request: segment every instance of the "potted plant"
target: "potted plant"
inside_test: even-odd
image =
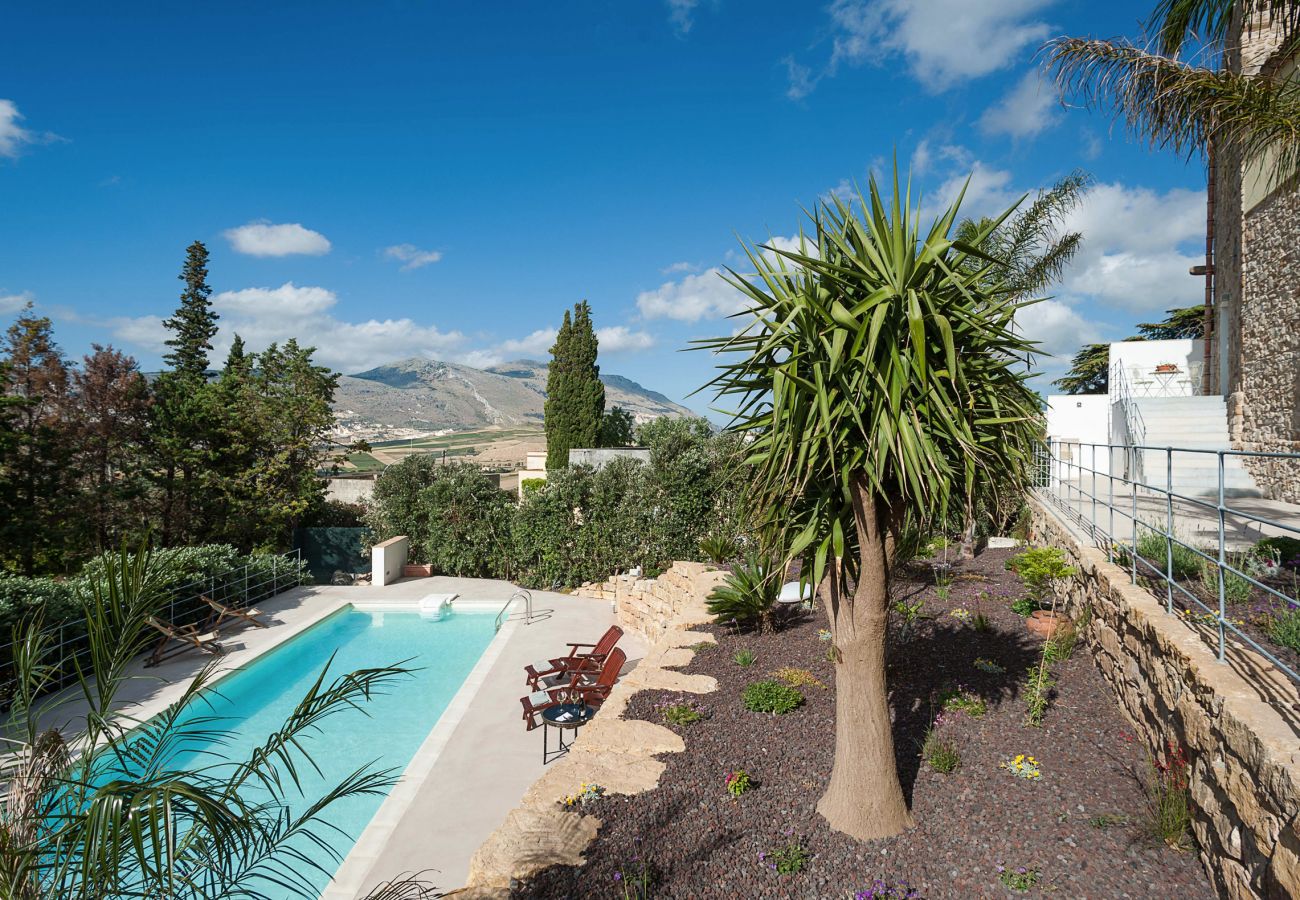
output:
[[[1159,374],[1168,374],[1177,373],[1179,370],[1178,364],[1166,362],[1156,365],[1155,372]]]

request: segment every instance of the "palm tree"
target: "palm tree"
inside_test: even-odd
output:
[[[747,326],[736,335],[697,342],[722,357],[712,388],[739,401],[730,428],[747,438],[753,477],[750,488],[764,543],[784,562],[801,557],[827,612],[837,667],[836,751],[829,785],[817,808],[832,826],[862,840],[896,834],[912,822],[897,776],[886,688],[885,654],[890,572],[895,548],[909,523],[929,524],[944,517],[967,457],[982,475],[1023,470],[1038,413],[1034,395],[1025,384],[1024,358],[1033,346],[1014,331],[1013,316],[1021,304],[996,275],[1005,265],[952,238],[961,198],[923,232],[909,192],[901,192],[895,168],[892,202],[887,206],[873,177],[859,212],[838,198],[815,209],[799,252],[745,247],[756,274],[727,278],[748,297]],[[973,234],[978,241],[1007,219],[1004,215]]]
[[[1220,145],[1238,148],[1246,161],[1264,164],[1276,182],[1290,176],[1300,163],[1300,85],[1270,68],[1250,75],[1232,71],[1224,65],[1225,57],[1238,51],[1228,43],[1236,21],[1244,21],[1243,30],[1272,29],[1283,58],[1294,55],[1300,35],[1300,0],[1160,0],[1146,26],[1154,41],[1146,48],[1128,42],[1076,37],[1062,37],[1046,44],[1046,63],[1054,71],[1062,96],[1081,99],[1087,106],[1109,108],[1139,137],[1155,148],[1166,148],[1188,157]],[[1198,63],[1178,58],[1190,43],[1197,46]]]
[[[287,720],[245,759],[219,759],[223,733],[219,720],[204,712],[215,669],[207,666],[189,683],[182,697],[148,722],[133,721],[115,713],[122,687],[133,678],[129,669],[149,640],[147,619],[157,611],[166,574],[148,551],[106,557],[105,574],[87,605],[85,656],[67,659],[38,619],[27,624],[14,647],[14,695],[6,723],[8,791],[0,805],[0,896],[17,900],[91,900],[102,897],[201,900],[230,897],[255,898],[270,890],[316,896],[309,877],[322,869],[303,848],[326,848],[324,812],[344,798],[383,791],[394,782],[394,773],[361,766],[318,798],[298,798],[300,769],[312,766],[307,750],[312,733],[324,718],[357,706],[408,671],[399,667],[368,668],[327,680],[328,664]],[[192,751],[198,742],[217,750],[212,762],[188,767],[172,764],[177,754]],[[434,896],[425,885],[407,879],[385,886],[386,897]],[[71,702],[80,706],[73,738],[48,723],[72,717]],[[58,675],[72,665],[76,683],[70,691],[54,693]]]

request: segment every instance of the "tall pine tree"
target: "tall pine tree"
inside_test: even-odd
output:
[[[598,447],[604,408],[604,386],[599,377],[598,343],[592,324],[590,306],[585,300],[575,305],[572,318],[567,310],[552,350],[552,358],[548,374],[547,393],[544,409],[544,424],[547,441],[547,470],[561,469],[567,466],[570,448]]]
[[[203,518],[202,472],[208,466],[212,433],[208,395],[212,391],[207,381],[208,357],[217,328],[217,314],[212,310],[207,275],[208,252],[202,242],[196,241],[189,246],[179,279],[185,284],[176,313],[163,324],[173,333],[166,343],[172,350],[163,358],[171,368],[156,380],[150,441],[155,458],[154,476],[158,483],[158,514],[161,540],[165,546],[182,545],[202,536],[207,527]]]
[[[212,339],[218,331],[217,315],[212,309],[210,298],[211,290],[207,283],[208,251],[202,241],[195,241],[187,249],[186,261],[178,278],[184,282],[185,288],[180,296],[181,303],[175,314],[163,323],[174,335],[165,342],[172,350],[163,358],[176,374],[202,380],[208,368],[208,352],[212,350]]]

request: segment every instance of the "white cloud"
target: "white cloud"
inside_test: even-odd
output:
[[[1080,207],[1070,215],[1064,227],[1084,235],[1084,245],[1065,276],[1064,289],[1070,293],[1091,295],[1105,304],[1135,312],[1153,312],[1197,302],[1204,283],[1188,276],[1189,267],[1203,262],[1203,255],[1183,252],[1183,247],[1204,241],[1205,200],[1202,192],[1176,188],[1162,193],[1146,188],[1132,187],[1117,183],[1098,184],[1088,191]]]
[[[1095,342],[1099,339],[1100,329],[1097,323],[1087,319],[1076,310],[1069,301],[1061,299],[1049,299],[1027,306],[1018,311],[1016,317],[1017,324],[1026,337],[1039,342],[1038,353],[1055,357],[1067,357],[1073,355],[1082,344]]]
[[[964,188],[960,216],[967,217],[991,216],[1001,214],[1022,195],[1012,187],[1012,174],[1006,170],[991,168],[978,160],[967,160],[962,148],[947,146],[941,149],[941,155],[953,161],[958,170],[946,178],[923,202],[922,215],[926,220],[936,217],[955,201]]]
[[[669,9],[669,20],[678,36],[684,36],[690,32],[694,24],[693,12],[700,0],[667,0],[667,5]]]
[[[21,309],[30,302],[34,302],[34,294],[28,291],[12,294],[0,294],[0,313],[10,313],[15,312]]]
[[[671,264],[661,270],[661,274],[667,275],[688,272],[695,272],[699,270],[700,266],[694,263],[682,261]]]
[[[236,252],[257,257],[281,257],[291,255],[304,255],[319,256],[329,253],[332,244],[324,235],[296,223],[276,224],[264,220],[253,222],[225,231],[224,235]]]
[[[910,170],[914,176],[920,176],[925,174],[929,171],[933,161],[930,146],[928,139],[923,139],[917,145],[913,152],[910,162]]]
[[[519,358],[544,358],[554,342],[556,329],[539,329],[522,338],[505,340],[487,347],[469,348],[465,336],[457,331],[446,331],[405,318],[349,322],[332,315],[339,299],[333,292],[320,286],[299,286],[289,282],[277,287],[257,287],[214,294],[211,303],[221,319],[211,358],[213,366],[221,365],[236,332],[253,352],[262,350],[270,343],[296,338],[300,344],[316,347],[316,361],[344,373],[355,373],[396,359],[415,356],[462,362],[481,367]],[[159,315],[115,319],[109,323],[116,338],[135,347],[162,355],[168,334]],[[651,335],[621,325],[596,330],[601,350],[613,353],[646,350],[655,343]]]
[[[295,338],[302,344],[317,347],[316,360],[344,373],[360,371],[394,359],[410,356],[447,358],[464,344],[464,336],[457,331],[444,332],[433,326],[419,324],[408,318],[347,322],[329,313],[337,303],[337,295],[325,288],[286,283],[277,288],[252,288],[213,294],[213,307],[220,315],[220,331],[214,342],[213,363],[218,366],[224,357],[236,332],[245,340],[251,350],[260,350],[270,343]],[[112,323],[115,336],[126,342],[161,354],[167,334],[160,316],[119,319]]]
[[[614,353],[639,351],[648,349],[654,346],[655,340],[650,334],[644,331],[633,331],[625,326],[610,326],[603,328],[597,329],[596,334],[600,351]]]
[[[1038,71],[1034,70],[1027,73],[1002,99],[999,103],[985,110],[979,121],[982,131],[991,134],[1005,134],[1015,139],[1031,138],[1045,130],[1057,121],[1056,111],[1059,105],[1053,88],[1043,80]]]
[[[440,261],[443,255],[440,251],[426,251],[407,243],[387,247],[383,250],[386,258],[402,261],[401,271],[413,270]]]
[[[903,56],[914,76],[932,91],[944,90],[963,80],[978,78],[1010,65],[1021,52],[1044,41],[1050,34],[1050,26],[1034,16],[1056,0],[835,0],[828,9],[833,29],[833,51],[823,74],[834,74],[840,65],[885,64],[891,57]],[[787,93],[796,100],[811,91],[821,76],[814,77],[810,70],[789,60],[790,88]]]
[[[800,64],[791,56],[787,56],[781,61],[786,65],[788,84],[785,96],[792,100],[801,100],[814,90],[821,77],[814,75],[810,67]]]
[[[714,267],[697,274],[688,275],[677,281],[666,282],[656,289],[640,293],[636,300],[639,311],[646,319],[665,318],[693,322],[708,317],[720,317],[739,311],[745,307],[743,294],[721,277],[723,273],[720,268]]]
[[[8,99],[0,99],[0,157],[17,158],[28,145],[62,141],[64,139],[50,132],[38,133],[23,127],[19,124],[24,118],[13,101]]]

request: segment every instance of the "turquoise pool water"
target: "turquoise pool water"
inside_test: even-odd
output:
[[[420,671],[400,679],[366,704],[365,711],[347,710],[327,718],[305,744],[321,774],[304,765],[299,770],[304,783],[305,805],[365,763],[373,762],[378,769],[405,768],[481,656],[494,635],[494,615],[489,612],[450,611],[431,618],[415,612],[364,611],[346,607],[222,680],[211,698],[212,708],[196,707],[195,715],[215,714],[224,717],[221,727],[231,733],[218,752],[226,759],[240,760],[282,723],[319,674],[332,653],[337,654],[330,669],[332,677],[361,668],[389,665],[408,659]],[[326,835],[341,860],[385,799],[379,795],[346,799],[330,807],[325,818],[343,833]],[[212,765],[213,757],[197,748],[174,759],[175,767]],[[332,874],[338,865],[325,850],[312,847],[307,851]],[[320,890],[328,883],[330,876],[298,870]],[[300,896],[260,884],[257,889],[274,898]]]

